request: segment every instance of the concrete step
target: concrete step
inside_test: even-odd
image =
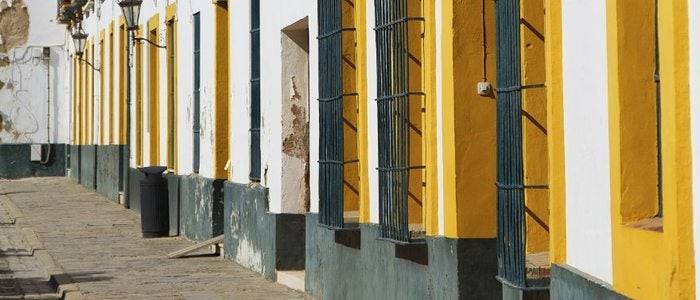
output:
[[[305,271],[301,270],[302,271],[281,271],[277,270],[277,283],[281,284],[295,290],[303,292],[305,291]]]

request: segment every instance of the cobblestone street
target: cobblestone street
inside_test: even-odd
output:
[[[166,259],[168,253],[192,245],[189,241],[178,238],[142,239],[138,215],[64,178],[36,178],[14,181],[0,180],[0,299],[51,299],[56,297],[95,299],[277,299],[304,298],[304,295],[263,279],[258,275],[220,257],[202,254],[182,259]]]

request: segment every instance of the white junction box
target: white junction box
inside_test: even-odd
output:
[[[33,162],[38,162],[42,160],[42,145],[40,144],[32,144],[31,147],[30,151],[31,153],[30,155],[32,163]]]

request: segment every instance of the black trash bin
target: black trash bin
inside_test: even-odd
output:
[[[169,226],[168,187],[167,180],[162,176],[167,167],[158,166],[148,167],[140,168],[140,171],[146,175],[140,182],[141,194],[141,217],[142,233],[144,238],[152,238],[169,236]]]

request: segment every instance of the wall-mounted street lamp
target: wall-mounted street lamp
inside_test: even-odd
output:
[[[122,10],[122,12],[125,18],[127,30],[132,31],[132,32],[138,29],[138,23],[140,15],[142,0],[120,0],[118,3]],[[164,49],[167,47],[165,46],[159,45],[156,43],[145,38],[139,37],[132,35],[132,39],[135,41],[144,41],[156,47]]]
[[[84,62],[88,65],[95,71],[99,72],[101,69],[96,68],[88,61],[82,58],[86,44],[86,42],[88,35],[84,31],[80,22],[76,24],[78,25],[74,25],[72,36],[73,41],[75,50],[75,54],[77,55],[78,60]]]

